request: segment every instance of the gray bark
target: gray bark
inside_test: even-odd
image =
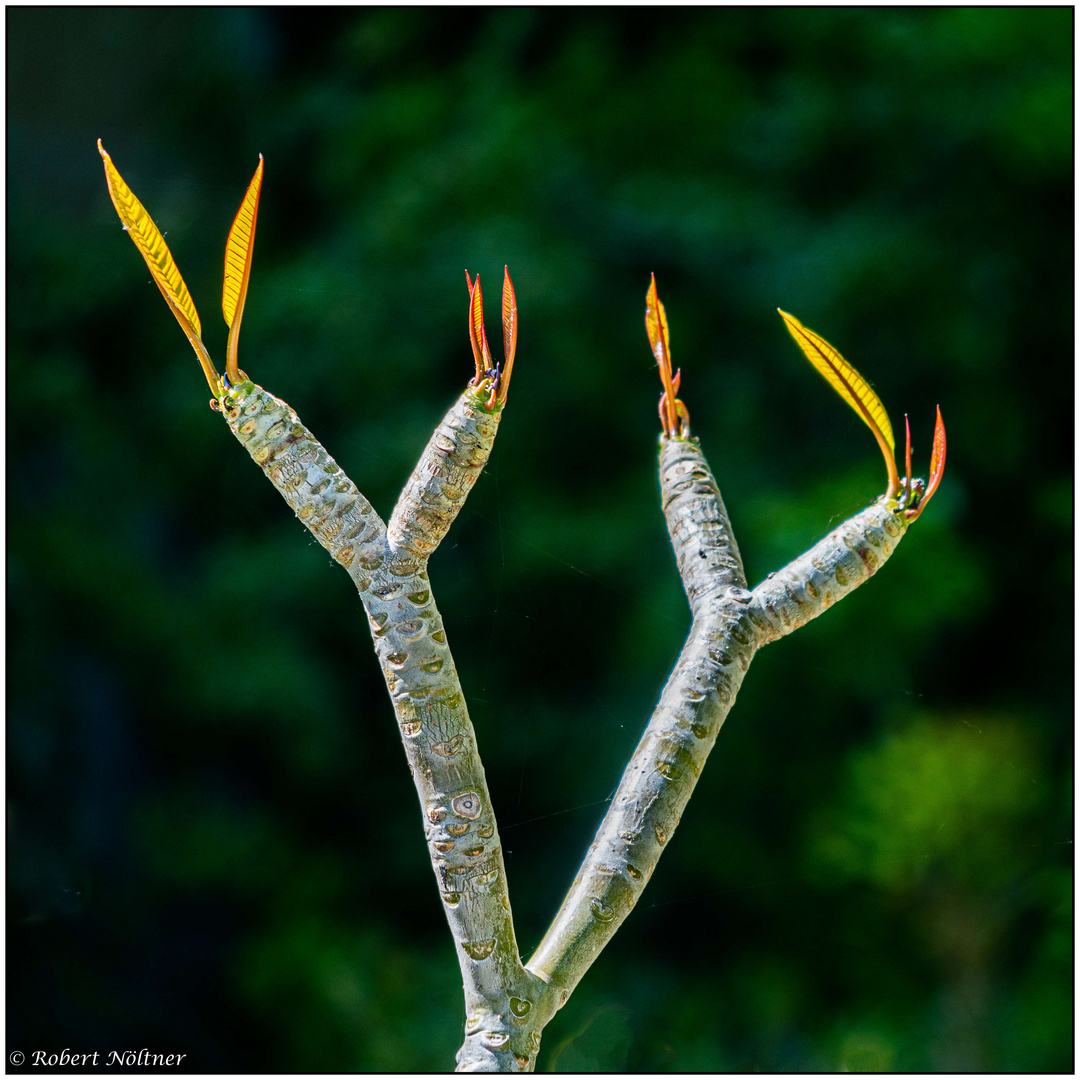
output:
[[[483,395],[468,388],[437,427],[386,524],[286,403],[247,381],[223,395],[222,409],[231,429],[317,540],[348,571],[361,595],[420,803],[424,832],[444,912],[457,948],[465,999],[464,1040],[456,1058],[459,1071],[531,1072],[544,1028],[630,913],[673,835],[757,649],[814,618],[869,577],[887,559],[906,530],[903,517],[881,499],[750,592],[733,532],[717,483],[695,439],[661,438],[659,473],[662,510],[693,619],[691,631],[564,903],[533,957],[524,965],[517,948],[499,834],[476,739],[427,571],[427,560],[445,536],[489,457],[502,409],[487,410]]]

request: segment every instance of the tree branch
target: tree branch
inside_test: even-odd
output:
[[[556,988],[560,1008],[590,965],[618,929],[638,899],[679,822],[756,648],[756,635],[745,614],[749,599],[741,560],[717,484],[696,441],[670,438],[663,439],[659,464],[661,500],[680,573],[694,617],[690,633],[595,838],[558,915],[526,967]]]
[[[254,384],[246,381],[227,394],[223,411],[231,429],[314,536],[348,570],[361,595],[422,810],[426,838],[446,917],[456,944],[465,993],[466,1040],[459,1054],[459,1068],[516,1072],[533,1066],[539,1041],[532,1009],[544,986],[524,970],[516,944],[501,843],[476,739],[427,571],[427,559],[451,526],[489,455],[498,425],[499,411],[487,412],[478,393],[466,390],[436,429],[396,506],[388,527],[288,405]]]
[[[870,577],[891,554],[905,531],[904,520],[884,498],[849,520],[779,573],[748,593],[739,552],[719,489],[696,440],[665,438],[660,453],[661,500],[676,560],[693,616],[691,631],[593,842],[559,912],[526,968],[551,984],[560,1007],[633,908],[678,823],[757,648],[805,624]]]
[[[218,375],[202,342],[198,315],[162,236],[98,142],[113,204],[199,358],[215,401],[231,429],[313,535],[349,573],[361,595],[421,806],[429,853],[462,972],[466,1011],[465,1038],[456,1058],[461,1071],[532,1071],[543,1029],[633,908],[678,824],[756,650],[809,621],[868,578],[882,565],[937,488],[945,462],[945,430],[938,410],[929,486],[912,480],[909,432],[903,482],[892,458],[893,436],[884,408],[864,379],[827,343],[788,314],[783,316],[805,353],[873,430],[890,468],[888,493],[751,592],[718,486],[696,441],[689,438],[689,412],[678,396],[682,372],[672,370],[668,323],[653,278],[646,299],[646,329],[663,384],[659,472],[662,509],[693,619],[689,635],[568,895],[526,969],[517,949],[500,839],[473,728],[428,576],[427,560],[445,536],[490,455],[507,392],[516,346],[518,308],[507,269],[502,302],[506,370],[493,367],[484,329],[481,287],[466,274],[475,377],[434,432],[386,524],[289,406],[239,373],[235,351],[250,267],[262,166],[261,160],[227,240],[223,313],[231,328],[225,377]]]
[[[777,573],[771,574],[754,589],[747,612],[757,631],[759,645],[768,644],[804,625],[870,578],[891,555],[909,527],[903,515],[895,509],[896,501],[883,497],[835,529],[817,544]]]
[[[386,525],[288,405],[249,381],[231,390],[222,410],[234,433],[320,543],[348,570],[361,594],[423,813],[426,838],[448,924],[456,944],[465,993],[465,1039],[456,1059],[462,1071],[531,1071],[543,1030],[631,911],[673,835],[757,648],[799,628],[870,577],[892,553],[907,525],[885,497],[840,526],[805,554],[748,592],[740,554],[718,486],[696,440],[663,436],[659,460],[661,503],[677,566],[694,617],[690,633],[568,895],[533,957],[523,966],[518,952],[497,825],[468,710],[428,579],[427,559],[444,538],[490,454],[502,410],[487,411],[482,395],[467,389],[438,425]]]
[[[427,559],[442,541],[488,460],[501,416],[501,406],[489,412],[483,403],[485,397],[470,387],[465,391],[436,428],[399,498],[389,521],[387,532],[391,549],[399,558]]]

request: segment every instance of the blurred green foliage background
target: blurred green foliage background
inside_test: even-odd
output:
[[[720,481],[753,584],[880,494],[884,470],[870,434],[805,362],[775,312],[780,305],[830,340],[874,383],[898,427],[911,414],[917,470],[926,473],[936,402],[949,428],[948,466],[940,492],[884,572],[822,619],[759,655],[681,826],[639,907],[547,1031],[539,1068],[628,1070],[1072,1070],[1072,10],[1058,9],[7,9],[8,52],[8,1048],[184,1052],[195,1071],[448,1069],[462,1033],[460,984],[395,726],[355,593],[212,414],[197,363],[113,212],[95,145],[98,136],[167,236],[221,367],[226,333],[218,305],[224,237],[261,151],[267,163],[240,365],[293,406],[385,515],[434,425],[471,374],[463,268],[482,273],[493,327],[502,263],[510,263],[520,305],[519,360],[495,456],[431,569],[499,812],[520,944],[531,952],[557,908],[689,627],[656,497],[657,381],[642,322],[649,272],[656,272],[693,425]]]

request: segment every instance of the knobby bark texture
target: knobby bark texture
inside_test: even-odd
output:
[[[455,519],[491,452],[503,407],[487,408],[487,392],[467,388],[436,429],[388,520],[384,521],[288,405],[248,380],[225,390],[220,405],[230,428],[312,534],[348,572],[361,595],[420,803],[424,830],[443,908],[456,945],[465,996],[464,1040],[456,1058],[459,1071],[533,1071],[544,1028],[631,911],[669,843],[757,649],[798,628],[869,578],[887,560],[907,526],[894,501],[881,499],[840,526],[803,555],[750,591],[720,490],[696,439],[662,437],[659,458],[661,505],[693,619],[689,635],[588,852],[555,919],[530,961],[523,963],[517,948],[498,828],[465,699],[428,576],[427,562]]]

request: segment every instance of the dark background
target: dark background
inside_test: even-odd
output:
[[[96,138],[162,228],[192,292],[219,369],[226,339],[219,304],[224,237],[261,151],[267,168],[240,359],[251,376],[290,403],[385,515],[431,430],[471,373],[463,268],[481,272],[496,356],[498,279],[509,262],[521,307],[518,362],[497,449],[432,570],[500,818],[520,945],[529,954],[556,910],[682,642],[689,620],[656,500],[657,380],[642,322],[649,272],[656,271],[691,420],[721,484],[753,585],[881,493],[885,472],[870,433],[805,362],[775,312],[778,304],[827,338],[874,383],[899,430],[911,414],[917,470],[925,475],[937,402],[949,428],[948,465],[940,492],[883,573],[832,612],[759,655],[676,836],[639,906],[546,1033],[540,1068],[649,1070],[1072,1070],[1072,13],[1069,9],[181,10],[8,9],[8,1050],[185,1052],[192,1071],[448,1069],[462,1034],[460,986],[398,737],[356,594],[212,414],[200,369],[109,204]]]

